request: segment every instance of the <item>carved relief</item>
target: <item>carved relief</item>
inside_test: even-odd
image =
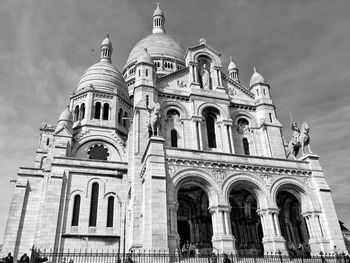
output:
[[[177,81],[177,86],[183,88],[183,87],[187,87],[187,84],[183,81],[185,80],[180,79],[178,80]]]
[[[273,179],[271,175],[267,174],[263,174],[259,175],[260,179],[265,182],[265,183],[269,185],[271,184]]]
[[[212,176],[218,181],[224,181],[226,179],[227,175],[225,170],[213,170],[212,172]]]

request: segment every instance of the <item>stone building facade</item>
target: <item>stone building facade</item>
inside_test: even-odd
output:
[[[227,70],[223,67],[220,54],[202,38],[198,45],[185,49],[175,40],[165,33],[165,16],[158,5],[153,15],[153,32],[135,45],[121,73],[111,62],[113,47],[108,35],[101,45],[101,59],[83,74],[76,90],[70,97],[70,105],[60,115],[57,125],[45,125],[40,128],[40,140],[33,168],[20,168],[15,186],[4,239],[3,251],[13,251],[16,257],[34,245],[42,249],[114,249],[119,251],[137,249],[175,250],[183,246],[187,241],[200,250],[211,250],[237,253],[241,255],[264,254],[279,251],[287,253],[288,246],[302,244],[310,247],[312,253],[331,252],[335,244],[341,251],[345,248],[330,190],[316,155],[308,153],[297,159],[286,158],[286,148],[269,85],[255,69],[248,88],[240,83],[238,68],[231,59]]]

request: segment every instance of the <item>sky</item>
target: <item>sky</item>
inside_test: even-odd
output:
[[[271,87],[271,93],[277,109],[277,116],[284,127],[284,135],[288,140],[291,135],[289,128],[289,110],[300,125],[304,120],[310,123],[311,149],[318,155],[331,190],[339,218],[350,228],[350,159],[349,131],[350,125],[350,15],[350,1],[308,0],[190,0],[163,0],[159,3],[166,17],[166,31],[186,47],[197,45],[200,38],[205,38],[208,44],[222,54],[223,68],[225,72],[231,55],[239,69],[240,78],[243,85],[248,85],[254,65]],[[137,0],[2,0],[0,7],[0,187],[1,196],[0,209],[0,243],[2,243],[13,187],[10,179],[15,179],[19,167],[32,167],[39,138],[39,128],[42,123],[56,124],[59,116],[69,102],[70,93],[75,90],[80,77],[89,66],[98,61],[100,43],[109,31],[114,48],[113,64],[121,70],[133,46],[145,36],[151,33],[152,16],[156,1]]]

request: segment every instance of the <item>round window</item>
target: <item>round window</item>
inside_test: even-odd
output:
[[[106,147],[102,144],[95,144],[89,148],[88,153],[89,159],[102,160],[107,160],[109,156],[108,148]]]

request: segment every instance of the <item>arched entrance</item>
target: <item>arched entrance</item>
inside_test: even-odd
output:
[[[294,256],[301,252],[297,249],[299,244],[302,244],[304,248],[308,247],[309,234],[305,220],[301,213],[301,205],[299,201],[295,195],[285,190],[280,190],[277,195],[277,205],[280,210],[279,213],[279,218],[281,233],[285,239],[287,244],[287,248],[290,254]]]
[[[181,249],[188,241],[188,243],[193,251],[197,248],[201,251],[210,250],[212,246],[211,241],[213,233],[211,215],[208,210],[209,204],[209,200],[205,191],[198,185],[190,183],[185,183],[178,191],[177,198],[178,202],[177,219],[177,223],[178,233],[180,237],[180,245]]]
[[[250,191],[246,189],[239,186],[238,187],[234,186],[230,192],[229,196],[229,200],[231,208],[231,212],[230,216],[231,222],[232,232],[236,240],[236,245],[237,253],[242,256],[249,255],[263,255],[263,243],[262,245],[263,232],[260,217],[257,212],[258,206],[257,200],[254,194]]]

